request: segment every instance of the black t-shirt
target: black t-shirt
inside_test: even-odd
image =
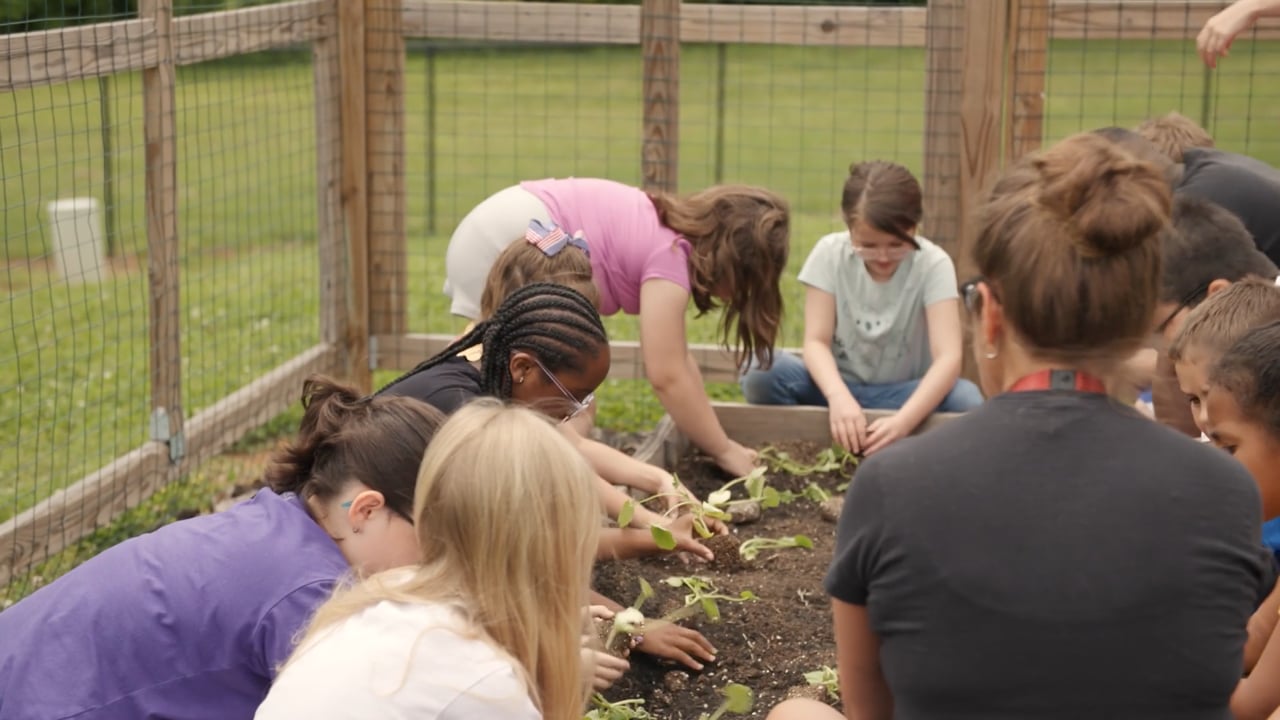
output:
[[[1196,148],[1184,151],[1184,166],[1183,175],[1175,191],[1214,202],[1237,216],[1253,236],[1256,246],[1274,262],[1280,265],[1280,170],[1254,158],[1210,148]]]
[[[1100,395],[1046,391],[999,395],[971,412],[921,436],[907,439],[862,463],[848,492],[826,588],[837,599],[864,607],[881,642],[880,661],[894,700],[895,718],[1188,718],[1229,720],[1229,699],[1241,676],[1246,623],[1275,580],[1273,567],[1260,539],[1260,494],[1247,471],[1223,452],[1173,432]]]
[[[432,405],[446,415],[451,414],[466,403],[482,394],[481,377],[479,371],[463,357],[452,357],[433,367],[413,375],[387,388],[384,394],[412,397]]]

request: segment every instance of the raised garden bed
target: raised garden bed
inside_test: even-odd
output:
[[[642,577],[655,591],[642,607],[647,617],[660,617],[684,605],[687,588],[670,586],[666,579],[695,575],[712,583],[721,595],[737,597],[746,590],[756,598],[742,602],[717,601],[721,620],[712,623],[701,613],[681,623],[699,629],[717,650],[717,660],[699,673],[675,665],[659,663],[640,653],[632,656],[632,670],[603,696],[612,702],[643,698],[645,711],[662,720],[693,720],[716,709],[722,700],[719,690],[729,683],[745,684],[755,692],[755,707],[744,717],[761,718],[789,694],[801,693],[839,705],[824,690],[806,683],[805,674],[836,666],[829,601],[822,584],[832,553],[840,489],[856,471],[849,467],[800,475],[780,469],[766,473],[766,486],[797,499],[762,511],[758,520],[747,524],[731,524],[732,541],[712,543],[718,559],[710,564],[683,561],[671,556],[603,563],[597,568],[595,589],[627,606],[638,597]],[[795,464],[812,466],[829,444],[825,408],[770,408],[725,404],[715,407],[729,435],[751,447],[769,447],[787,454]],[[638,457],[670,469],[704,500],[730,480],[707,458],[692,450],[665,418],[653,435],[635,451]],[[764,549],[750,562],[737,553],[737,543],[754,538],[793,538],[799,534],[810,540],[813,548]],[[732,489],[735,500],[748,495],[741,483]],[[924,430],[948,418],[938,415],[925,424]],[[836,498],[835,502],[820,503],[823,492]]]

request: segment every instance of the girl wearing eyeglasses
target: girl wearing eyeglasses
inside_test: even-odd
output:
[[[890,162],[872,161],[852,165],[842,193],[842,211],[848,230],[820,238],[798,276],[806,288],[803,358],[780,353],[769,370],[749,369],[741,383],[748,402],[778,405],[816,405],[829,407],[832,439],[852,452],[871,455],[912,432],[933,411],[962,412],[980,405],[983,399],[976,385],[959,377],[962,363],[962,340],[954,265],[946,252],[916,233],[923,213],[921,186],[905,167]],[[891,409],[899,412],[868,424],[863,409]]]
[[[595,388],[608,376],[611,348],[598,312],[588,299],[570,287],[552,283],[533,283],[513,291],[489,316],[444,350],[382,388],[377,395],[404,395],[417,398],[449,413],[479,397],[492,397],[531,407],[566,425],[589,410]],[[694,535],[691,515],[668,518],[637,505],[631,527],[601,532],[599,559],[631,557],[661,553],[646,527],[657,523],[669,528],[677,540],[677,549],[709,560],[713,555]],[[636,649],[698,669],[713,658],[711,645],[698,632],[671,624],[646,634]],[[606,511],[615,518],[628,497],[597,475],[596,482]],[[580,450],[591,441],[567,426],[564,433]],[[477,367],[460,354],[479,345],[484,349]],[[618,604],[597,594],[596,601],[614,611],[622,608]],[[723,525],[715,524],[716,531],[727,532]]]

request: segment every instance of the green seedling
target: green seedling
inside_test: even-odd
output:
[[[786,473],[795,477],[805,477],[813,474],[835,472],[851,467],[856,467],[859,458],[840,446],[832,446],[820,452],[812,464],[806,465],[795,460],[787,453],[771,446],[767,446],[759,451],[759,459],[766,462],[771,472]]]
[[[674,588],[684,588],[688,591],[684,599],[685,605],[665,616],[662,620],[671,622],[695,615],[700,611],[712,622],[717,622],[722,618],[716,600],[731,602],[743,602],[757,599],[756,595],[748,590],[741,591],[737,596],[725,595],[707,578],[699,576],[690,576],[676,577],[667,577],[663,582]]]
[[[584,715],[583,720],[653,720],[653,716],[644,709],[644,699],[629,699],[611,703],[597,692],[592,698],[593,708]]]
[[[710,502],[696,502],[688,493],[680,492],[681,485],[678,479],[673,477],[679,503],[667,510],[664,517],[672,517],[686,509],[693,517],[693,526],[695,531],[701,538],[710,538],[714,534],[710,529],[706,519],[729,520],[731,516]],[[649,529],[656,545],[663,550],[674,550],[677,545],[674,534],[666,527],[659,525],[651,525]],[[627,527],[633,518],[637,501],[628,499],[618,513],[617,524],[621,529]],[[647,497],[638,502],[644,503],[652,500],[666,497],[670,494],[661,493]]]
[[[605,647],[608,652],[617,653],[621,651],[618,640],[628,640],[634,636],[642,633],[647,620],[640,609],[643,605],[654,593],[651,585],[643,578],[639,578],[640,591],[632,606],[615,614],[604,642]]]
[[[762,550],[798,547],[813,549],[813,545],[811,539],[803,535],[796,535],[792,537],[785,537],[774,539],[758,537],[746,540],[739,547],[739,553],[744,560],[751,561],[755,559]]]
[[[746,491],[748,499],[759,502],[762,509],[768,509],[794,501],[794,494],[786,491],[781,492],[767,485],[767,476],[768,468],[762,466],[756,468],[749,474],[730,481],[708,496],[708,503],[717,507],[722,507],[728,504],[732,498],[732,487],[741,484]]]
[[[804,673],[803,677],[810,686],[816,686],[823,687],[828,696],[834,700],[839,700],[839,678],[836,670],[828,666],[824,665],[818,670]]]
[[[744,715],[750,712],[754,705],[754,694],[751,688],[741,684],[731,683],[720,690],[720,694],[725,698],[718,708],[711,714],[702,713],[698,720],[717,720],[728,713],[739,715]]]

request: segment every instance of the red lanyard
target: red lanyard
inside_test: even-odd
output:
[[[1100,379],[1093,375],[1072,370],[1061,370],[1046,369],[1019,378],[1006,392],[1021,392],[1047,390],[1063,390],[1106,394],[1106,387]]]

